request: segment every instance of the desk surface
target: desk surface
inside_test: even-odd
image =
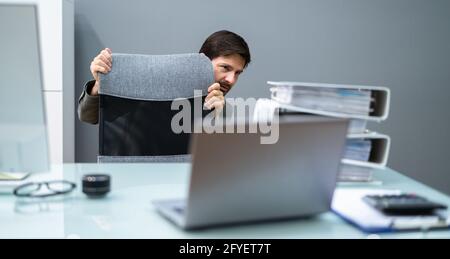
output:
[[[66,164],[62,166],[54,166],[50,174],[34,175],[32,180],[51,179],[64,179],[76,182],[78,187],[70,197],[39,200],[22,201],[10,195],[0,195],[0,238],[212,238],[267,239],[290,238],[427,238],[450,238],[450,230],[431,231],[427,233],[413,232],[369,236],[348,224],[331,212],[313,218],[217,228],[191,232],[182,231],[160,216],[152,206],[151,200],[186,197],[190,165],[186,164]],[[450,205],[449,197],[392,170],[388,169],[375,171],[375,178],[382,181],[383,185],[339,185],[339,188],[371,188],[398,189],[422,194],[433,200]],[[80,182],[83,175],[90,173],[106,173],[112,175],[112,192],[104,199],[89,199],[81,193]]]

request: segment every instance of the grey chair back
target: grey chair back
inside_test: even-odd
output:
[[[113,67],[109,74],[100,76],[99,143],[99,151],[98,162],[190,162],[189,148],[190,133],[175,134],[171,127],[172,118],[181,111],[171,109],[174,100],[188,100],[191,108],[191,126],[196,119],[193,115],[195,101],[203,103],[208,87],[214,83],[214,74],[212,64],[208,57],[202,54],[151,55],[113,54]],[[194,90],[200,90],[201,94],[194,94]],[[202,111],[201,116],[205,116],[208,112]]]

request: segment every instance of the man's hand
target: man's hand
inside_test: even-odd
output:
[[[214,108],[216,112],[216,115],[221,112],[225,104],[225,100],[223,92],[220,89],[220,85],[219,83],[215,83],[208,88],[208,95],[205,100],[204,107],[207,109],[212,109]]]
[[[99,87],[99,78],[98,73],[106,74],[110,72],[112,68],[112,52],[109,48],[105,48],[107,49],[102,50],[98,56],[94,58],[94,59],[91,64],[90,69],[91,72],[93,76],[96,81],[95,84],[92,89],[90,95],[94,95],[94,96],[98,95]]]

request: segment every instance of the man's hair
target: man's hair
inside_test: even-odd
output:
[[[240,36],[230,31],[223,30],[214,33],[207,38],[200,49],[199,53],[203,53],[212,60],[213,59],[222,56],[227,56],[235,54],[240,55],[244,59],[245,63],[244,68],[248,66],[251,61],[251,57],[249,48],[247,44],[244,39]]]

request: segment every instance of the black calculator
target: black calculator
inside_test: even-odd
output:
[[[424,197],[414,194],[400,194],[396,195],[368,195],[363,198],[365,202],[379,210],[388,215],[428,215],[433,214],[436,210],[441,209],[445,209],[448,207],[445,205],[430,201]]]

